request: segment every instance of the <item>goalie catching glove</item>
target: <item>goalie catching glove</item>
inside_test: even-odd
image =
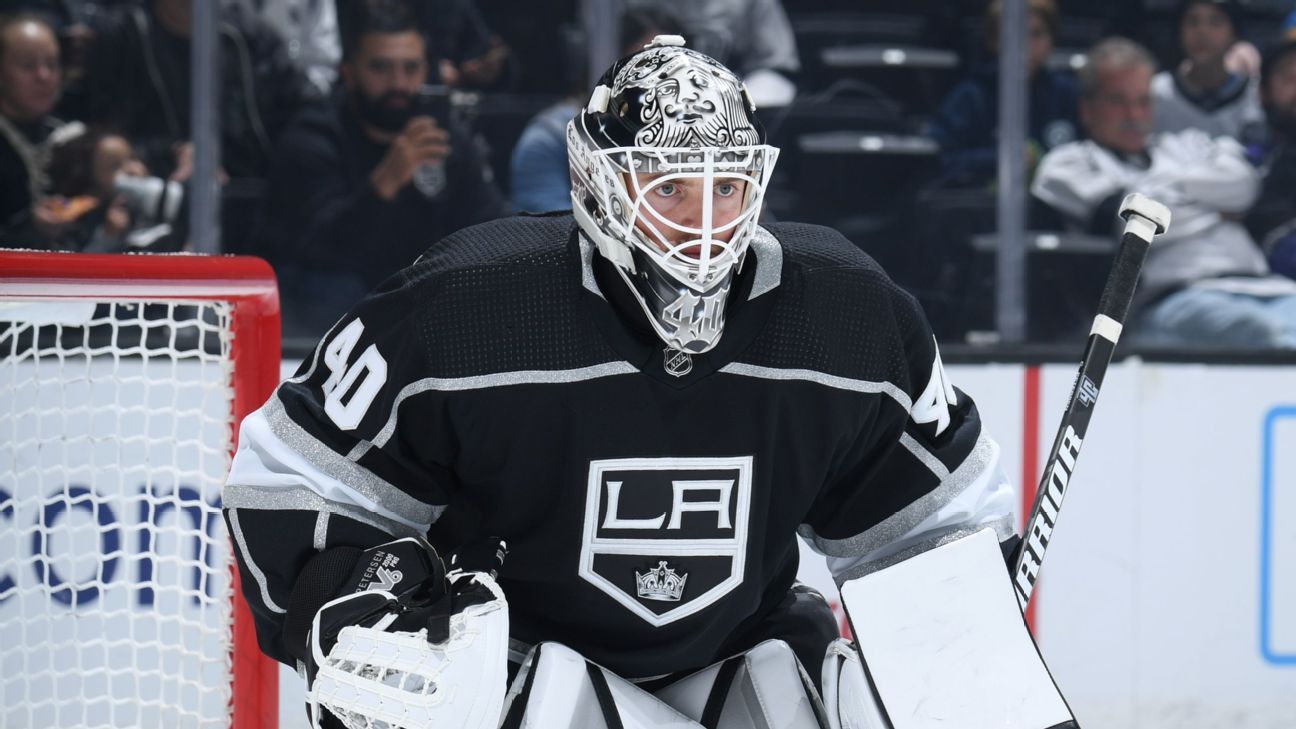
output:
[[[348,729],[442,728],[496,727],[505,692],[508,637],[507,603],[494,579],[507,551],[503,542],[475,545],[452,557],[449,574],[433,548],[423,539],[405,538],[363,551],[337,596],[315,611],[307,636],[305,668],[308,700],[315,727],[338,726],[331,721],[322,722],[322,709]]]

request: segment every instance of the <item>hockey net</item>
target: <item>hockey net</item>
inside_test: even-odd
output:
[[[277,721],[277,668],[260,654],[236,575],[218,500],[241,417],[267,398],[279,376],[278,301],[271,269],[257,259],[195,256],[125,256],[0,252],[0,727],[273,727]]]

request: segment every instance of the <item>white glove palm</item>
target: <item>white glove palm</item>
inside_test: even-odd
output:
[[[306,662],[307,697],[316,729],[329,715],[349,729],[496,729],[505,692],[509,627],[507,604],[494,577],[507,552],[502,542],[493,541],[473,546],[452,557],[452,566],[462,567],[447,575],[434,550],[421,539],[403,539],[370,549],[361,556],[345,594],[323,605],[314,615],[309,634],[309,655]]]
[[[371,627],[353,625],[341,629],[337,641],[325,655],[317,642],[311,643],[318,669],[308,697],[316,717],[324,707],[350,729],[422,729],[430,727],[496,728],[505,693],[508,638],[507,604],[495,581],[484,573],[451,574],[452,591],[467,581],[475,592],[487,591],[492,597],[489,601],[470,605],[449,616],[449,637],[440,643],[429,643],[427,628],[414,632],[389,631],[397,615],[390,612]],[[342,597],[326,605],[321,613],[344,601],[381,596],[395,600],[390,594],[379,591]]]

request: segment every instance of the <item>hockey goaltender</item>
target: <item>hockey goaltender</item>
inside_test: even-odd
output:
[[[769,146],[745,89],[731,71],[673,36],[662,36],[608,70],[567,130],[574,214],[510,217],[458,231],[381,285],[336,323],[295,375],[245,421],[222,503],[263,650],[307,678],[308,711],[318,727],[777,727],[1036,728],[1075,726],[1023,625],[1002,555],[1013,544],[1012,493],[971,398],[950,384],[923,312],[867,255],[830,228],[758,220],[779,150]],[[844,640],[823,596],[796,582],[799,536],[825,556],[843,594],[858,644]]]

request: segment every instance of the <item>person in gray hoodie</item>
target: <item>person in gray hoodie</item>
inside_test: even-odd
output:
[[[1093,47],[1081,77],[1080,119],[1090,139],[1057,147],[1042,159],[1030,192],[1061,215],[1071,226],[1102,234],[1116,231],[1118,205],[1125,194],[1137,191],[1168,205],[1172,213],[1172,227],[1150,249],[1134,305],[1138,308],[1136,335],[1142,343],[1187,348],[1296,348],[1296,281],[1272,273],[1262,252],[1240,221],[1259,193],[1259,176],[1236,141],[1195,130],[1151,135],[1152,102],[1149,86],[1156,64],[1146,50],[1131,41],[1113,37]]]

